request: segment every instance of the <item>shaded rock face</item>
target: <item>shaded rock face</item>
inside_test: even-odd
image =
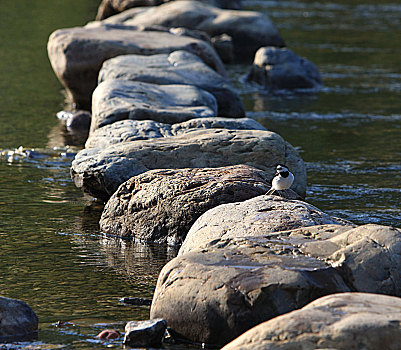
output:
[[[91,95],[97,84],[98,73],[104,61],[119,55],[130,54],[152,55],[162,53],[167,53],[179,50],[185,50],[198,55],[209,65],[223,75],[226,74],[223,64],[213,48],[207,43],[197,39],[184,36],[177,36],[167,32],[159,31],[140,31],[135,27],[119,26],[78,27],[58,30],[51,34],[48,43],[48,54],[53,69],[61,83],[65,86],[70,98],[77,104],[79,108],[90,109],[91,105]]]
[[[106,125],[92,132],[85,145],[86,149],[94,147],[100,148],[104,148],[114,144],[138,140],[143,140],[181,135],[199,129],[211,129],[216,128],[220,129],[245,130],[266,130],[263,126],[254,120],[249,118],[239,118],[237,119],[213,117],[215,118],[202,118],[192,119],[188,121],[171,125],[148,120],[141,121],[135,120],[124,120],[116,122],[112,124]]]
[[[181,244],[190,227],[201,214],[220,204],[241,201],[266,193],[269,188],[269,179],[263,171],[247,166],[240,165],[231,167],[215,168],[168,170],[153,170],[134,177],[122,184],[110,199],[106,205],[100,220],[100,227],[103,232],[119,236],[130,237],[146,241],[167,242],[171,245]]]
[[[263,46],[274,46],[281,47],[285,45],[284,42],[273,23],[265,14],[251,11],[244,11],[224,10],[209,5],[202,1],[173,1],[153,8],[131,9],[120,15],[113,16],[104,21],[107,23],[122,24],[138,26],[146,26],[181,27],[205,32],[212,37],[227,34],[232,38],[234,47],[235,56],[240,59],[251,59],[259,48]]]
[[[94,91],[92,101],[92,113],[91,132],[99,128],[123,119],[142,120],[152,120],[171,124],[184,121],[195,118],[212,117],[217,116],[217,104],[214,96],[207,92],[194,86],[186,85],[159,85],[121,80],[107,80],[99,85]]]
[[[275,318],[259,325],[248,331],[224,347],[223,350],[233,350],[241,349],[245,350],[264,349],[274,350],[289,349],[301,349],[305,350],[324,349],[347,349],[354,350],[399,349],[401,342],[401,299],[393,297],[375,294],[355,293],[342,293],[323,297],[309,304],[303,308]]]
[[[155,292],[151,309],[151,317],[164,317],[173,331],[193,341],[219,345],[224,345],[247,330],[264,321],[303,306],[315,299],[327,294],[350,291],[338,272],[326,262],[302,254],[293,242],[276,242],[259,237],[257,239],[247,238],[215,241],[207,248],[182,255],[167,263],[160,273]]]
[[[245,115],[245,109],[238,95],[230,85],[227,79],[222,76],[208,66],[197,56],[186,51],[177,51],[170,54],[163,54],[150,56],[136,55],[126,55],[116,57],[105,62],[99,74],[99,83],[111,79],[121,79],[163,85],[171,84],[194,85],[213,94],[217,101],[218,105],[218,115],[225,117],[241,117]]]
[[[103,199],[107,199],[114,193],[118,186],[132,177],[153,169],[202,168],[212,168],[240,164],[250,165],[265,171],[272,178],[276,163],[286,163],[296,177],[292,188],[303,196],[306,186],[306,171],[302,160],[295,149],[278,135],[272,132],[260,130],[238,130],[210,129],[208,130],[198,130],[177,136],[147,140],[127,142],[102,149],[96,148],[85,149],[79,152],[72,163],[71,174],[76,186],[95,197]]]
[[[38,324],[38,318],[34,312],[25,302],[0,296],[0,342],[17,341],[32,339],[37,336]]]
[[[289,200],[276,196],[271,196],[264,195],[238,203],[223,204],[212,209],[203,214],[194,224],[191,228],[180,250],[179,254],[183,254],[195,249],[197,249],[216,239],[221,239],[246,236],[259,236],[275,232],[295,229],[301,227],[328,224],[342,224],[340,221],[328,215],[317,208],[305,202],[294,200]]]
[[[317,68],[313,63],[306,59],[298,56],[289,49],[285,48],[269,47],[263,47],[256,52],[255,59],[252,67],[247,79],[263,86],[268,89],[276,90],[279,89],[305,89],[318,88],[323,84]]]
[[[127,323],[125,327],[125,331],[124,344],[134,347],[157,347],[161,346],[162,341],[167,325],[165,320],[161,319],[152,319],[154,320],[142,321],[131,321]]]
[[[320,225],[293,230],[269,233],[262,236],[255,236],[220,239],[212,241],[203,248],[179,256],[168,263],[160,274],[153,301],[151,312],[152,317],[164,317],[172,329],[192,340],[222,344],[244,331],[252,322],[245,324],[246,319],[259,322],[263,316],[267,319],[303,306],[301,304],[314,300],[320,295],[349,291],[387,294],[400,296],[401,231],[394,228],[377,225],[365,225],[357,227],[336,225]],[[294,336],[304,332],[294,332]]]
[[[101,20],[109,17],[113,15],[124,11],[131,8],[138,7],[152,6],[156,6],[169,1],[175,1],[173,0],[103,0],[99,7],[96,19]],[[212,5],[223,8],[240,10],[242,7],[241,0],[200,0],[198,1],[207,2]]]

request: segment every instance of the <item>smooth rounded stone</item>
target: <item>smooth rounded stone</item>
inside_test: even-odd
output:
[[[256,53],[253,65],[247,79],[257,83],[269,89],[309,89],[318,88],[322,85],[322,81],[318,69],[312,62],[293,53],[290,49],[273,47],[261,47]]]
[[[69,131],[77,131],[87,133],[89,133],[90,126],[91,120],[91,114],[89,111],[81,110],[76,110],[71,112],[67,111],[61,111],[57,113],[57,118],[63,122]]]
[[[80,151],[72,162],[71,175],[76,186],[95,197],[102,199],[108,199],[116,190],[118,186],[132,177],[152,169],[203,168],[210,168],[241,164],[249,165],[265,171],[272,179],[277,163],[286,163],[296,177],[292,188],[301,195],[305,195],[306,185],[306,173],[304,164],[297,151],[279,135],[273,132],[261,130],[241,130],[209,129],[207,130],[198,130],[172,137],[126,142],[105,148],[89,148]]]
[[[35,338],[37,336],[38,324],[38,318],[34,312],[25,302],[0,296],[0,342],[17,341],[21,341]]]
[[[245,110],[239,96],[230,85],[227,79],[222,76],[203,62],[198,56],[185,51],[177,51],[172,53],[148,56],[138,55],[125,55],[116,57],[106,61],[99,73],[99,83],[112,79],[121,79],[162,85],[173,84],[194,85],[213,94],[217,101],[218,105],[218,115],[225,117],[241,117],[245,115]]]
[[[98,9],[96,20],[101,20],[134,7],[139,7],[156,6],[169,1],[175,1],[173,0],[103,0]],[[242,9],[242,0],[199,0],[197,1],[207,2],[215,6],[228,9],[234,9],[238,10]]]
[[[176,257],[164,266],[159,276],[151,308],[151,317],[163,317],[173,331],[193,341],[217,345],[224,345],[255,325],[303,306],[324,295],[350,291],[338,272],[328,262],[303,254],[299,247],[297,240],[283,239],[271,239],[263,237],[246,237],[223,240],[217,240],[206,248]]]
[[[203,214],[194,224],[189,231],[185,240],[179,251],[179,256],[204,246],[216,239],[225,239],[234,237],[251,236],[258,236],[280,231],[292,230],[297,228],[311,226],[327,224],[343,224],[340,220],[332,217],[328,215],[312,205],[302,201],[285,199],[277,196],[267,195],[263,195],[238,203],[223,204],[212,209]]]
[[[185,50],[198,55],[207,64],[224,76],[226,75],[224,66],[214,49],[208,43],[191,37],[174,35],[168,32],[158,31],[142,31],[135,27],[119,25],[104,25],[98,26],[78,27],[58,30],[50,35],[47,47],[49,58],[54,71],[60,81],[65,87],[70,98],[81,108],[91,109],[91,95],[97,84],[98,73],[104,61],[120,55],[131,54],[149,55],[164,54],[179,50]]]
[[[282,315],[256,326],[225,346],[222,350],[289,350],[300,349],[304,350],[325,349],[369,350],[386,349],[399,349],[401,342],[401,298],[376,294],[358,293],[340,293],[319,298],[301,309]]]
[[[121,185],[107,203],[100,219],[100,229],[105,233],[125,237],[131,237],[144,241],[177,245],[182,243],[189,229],[198,217],[208,210],[223,203],[239,202],[265,193],[270,187],[270,180],[264,171],[245,165],[238,165],[220,168],[204,168],[152,170],[132,178]]]
[[[141,121],[133,120],[123,120],[107,125],[92,132],[85,144],[85,148],[94,148],[92,147],[103,148],[115,144],[137,140],[142,140],[180,135],[199,129],[205,129],[220,128],[236,130],[266,130],[263,126],[253,119],[247,118],[239,118],[235,119],[229,118],[214,117],[212,118],[198,118],[189,120],[184,122],[171,125],[148,120]]]
[[[159,122],[172,124],[196,118],[214,117],[217,116],[217,102],[213,95],[203,90],[191,85],[158,85],[140,82],[121,80],[107,80],[100,84],[98,86],[93,93],[92,102],[92,113],[91,132],[106,125],[111,124],[117,121],[126,119],[139,120],[154,120]]]
[[[163,337],[167,327],[167,322],[163,319],[151,319],[153,320],[141,321],[131,321],[126,323],[125,330],[124,344],[134,347],[158,347],[161,345]]]
[[[278,31],[268,16],[260,12],[248,11],[225,10],[210,5],[201,1],[186,1],[173,1],[156,7],[133,9],[127,10],[123,14],[110,17],[105,20],[106,23],[123,24],[137,26],[145,26],[182,27],[194,30],[199,30],[207,33],[211,37],[226,34],[233,38],[234,51],[236,58],[249,60],[253,58],[256,51],[263,46],[272,46],[283,47],[285,44]]]

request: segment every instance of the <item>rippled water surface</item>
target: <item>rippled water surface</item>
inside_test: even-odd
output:
[[[69,167],[77,147],[65,147],[72,143],[55,118],[55,113],[62,108],[63,94],[47,60],[46,47],[48,35],[55,29],[83,24],[94,18],[98,2],[93,0],[37,0],[28,3],[21,0],[2,0],[0,4],[0,151],[0,294],[28,301],[40,318],[39,341],[32,344],[19,344],[20,348],[63,348],[88,349],[122,346],[118,343],[101,343],[94,338],[101,329],[111,327],[123,330],[125,320],[148,318],[148,308],[131,307],[120,304],[119,298],[124,296],[151,297],[159,270],[173,254],[162,247],[148,246],[102,237],[98,231],[97,221],[103,207],[74,188],[69,177]],[[229,72],[245,103],[249,114],[270,129],[276,131],[299,149],[308,169],[308,200],[327,212],[359,223],[376,223],[401,227],[401,111],[401,3],[372,1],[314,1],[245,1],[247,7],[268,13],[279,29],[289,48],[318,64],[325,86],[319,93],[290,94],[283,92],[271,96],[257,86],[244,83],[244,76],[250,67],[243,65],[230,66]],[[54,324],[58,321],[68,321],[73,324],[57,328]],[[38,152],[13,151],[21,145]],[[0,349],[12,347],[0,344]]]

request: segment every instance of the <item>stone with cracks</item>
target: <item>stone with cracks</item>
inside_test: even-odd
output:
[[[208,210],[223,203],[239,202],[266,193],[270,186],[270,180],[264,171],[243,165],[218,168],[208,168],[152,170],[132,178],[120,186],[107,203],[100,220],[100,227],[103,232],[114,235],[161,243],[167,242],[171,245],[181,244],[191,226],[199,216]]]
[[[94,148],[92,147],[103,148],[115,144],[132,141],[175,136],[191,132],[198,129],[210,129],[217,128],[245,130],[266,130],[263,126],[253,119],[247,118],[236,118],[238,119],[214,117],[215,118],[202,118],[192,119],[184,122],[171,125],[148,120],[138,121],[129,119],[116,122],[112,124],[106,125],[92,132],[85,145],[86,148]]]
[[[178,254],[183,254],[195,249],[199,249],[215,239],[223,239],[246,236],[258,236],[280,231],[292,230],[301,227],[329,224],[340,224],[344,221],[332,217],[312,205],[302,201],[285,199],[277,196],[263,195],[238,203],[223,204],[212,209],[203,214],[194,224],[191,228]]]
[[[207,130],[197,130],[181,135],[165,138],[126,142],[108,147],[104,149],[91,148],[80,151],[72,162],[71,175],[77,187],[97,198],[107,199],[117,190],[118,186],[132,177],[152,169],[205,168],[210,168],[241,164],[249,165],[265,171],[269,177],[273,177],[276,163],[285,163],[294,174],[295,178],[293,189],[301,195],[305,195],[306,183],[306,173],[304,164],[297,151],[279,135],[273,132],[261,130],[241,130],[209,129]]]
[[[251,329],[224,347],[222,350],[291,350],[296,349],[309,350],[320,349],[375,350],[379,349],[396,350],[400,348],[401,340],[401,299],[393,297],[375,294],[355,293],[343,293],[323,297],[311,303],[299,310],[274,318]]]

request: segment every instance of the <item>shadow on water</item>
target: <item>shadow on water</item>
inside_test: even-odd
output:
[[[0,345],[0,349],[18,348],[41,349],[71,348],[86,349],[121,347],[121,339],[113,343],[100,342],[95,337],[102,329],[112,327],[123,331],[125,321],[148,318],[150,308],[122,305],[118,300],[124,296],[151,298],[160,268],[175,255],[164,247],[141,244],[102,236],[97,221],[104,205],[86,197],[73,185],[69,176],[69,167],[77,148],[65,146],[78,143],[58,123],[54,115],[62,108],[63,96],[46,57],[46,42],[51,30],[83,24],[93,18],[99,2],[88,0],[50,1],[38,0],[28,5],[20,0],[2,0],[0,7],[0,29],[4,39],[0,44],[0,148],[3,152],[0,158],[0,295],[21,299],[31,305],[40,318],[39,342],[15,345]],[[308,173],[308,200],[329,213],[359,223],[377,223],[401,227],[399,203],[401,187],[401,121],[400,78],[401,6],[368,0],[363,6],[356,1],[335,0],[331,2],[273,1],[258,1],[246,0],[247,7],[267,12],[280,30],[287,43],[296,53],[313,61],[320,69],[325,86],[319,93],[287,94],[268,94],[257,86],[244,83],[242,78],[250,67],[237,65],[228,68],[235,86],[240,91],[249,114],[271,130],[276,131],[297,148],[306,162]]]

